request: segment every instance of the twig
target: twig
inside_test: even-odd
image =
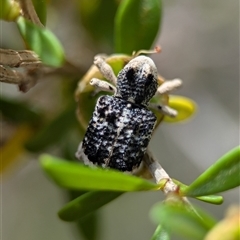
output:
[[[35,52],[28,50],[23,50],[17,51],[9,49],[0,49],[0,64],[2,65],[6,65],[10,67],[25,67],[36,68],[42,65],[40,60],[38,56]]]
[[[179,186],[174,183],[167,173],[162,167],[159,163],[160,162],[156,161],[152,154],[148,149],[143,160],[152,176],[157,184],[164,180],[166,181],[162,188],[161,189],[167,196],[165,201],[168,202],[183,203],[186,207],[186,209],[195,214],[200,218],[202,219],[202,217],[201,217],[188,199],[188,198],[179,194]]]
[[[156,183],[160,183],[161,181],[166,180],[166,182],[162,190],[166,194],[170,192],[174,192],[177,191],[178,187],[172,180],[167,173],[162,167],[159,163],[159,162],[155,160],[152,154],[148,149],[145,155],[143,160],[151,174],[153,178]]]
[[[29,20],[35,24],[41,27],[45,27],[44,26],[41,22],[37,14],[33,5],[32,0],[18,0],[21,8],[23,17]]]

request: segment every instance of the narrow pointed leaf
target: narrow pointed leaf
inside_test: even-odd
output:
[[[207,203],[218,205],[222,204],[223,202],[224,201],[222,196],[214,195],[209,195],[207,196],[202,196],[196,197],[196,199]]]
[[[206,196],[200,196],[195,198],[201,201],[213,204],[219,205],[223,203],[223,198],[222,196],[214,195],[210,195]],[[180,193],[184,195],[184,193],[188,187],[188,186],[174,179],[173,178],[174,183],[176,183],[179,187],[180,185]]]
[[[60,67],[64,62],[65,57],[64,56],[64,51],[59,41],[58,40],[51,31],[45,28],[37,26],[22,17],[19,17],[17,22],[19,30],[28,47],[35,52],[36,52],[44,64],[49,65],[55,67]]]
[[[124,53],[131,54],[134,50],[147,49],[151,48],[153,42],[157,35],[159,29],[161,16],[161,0],[123,0],[119,6],[115,19],[115,46],[116,52],[120,53]]]
[[[227,153],[223,156],[203,173],[187,188],[183,192],[184,195],[194,197],[213,194],[225,191],[236,187],[240,185],[240,147],[238,146]]]
[[[48,155],[43,155],[40,157],[41,165],[45,171],[59,186],[70,189],[81,190],[96,190],[119,191],[133,191],[154,190],[158,190],[158,185],[143,179],[116,171],[108,169],[94,168],[89,167],[82,164],[64,161],[61,159]]]
[[[124,192],[98,191],[93,191],[84,194],[71,201],[64,206],[61,210],[59,210],[58,214],[61,219],[65,221],[75,221],[79,219],[81,219],[85,217],[89,214],[95,211],[111,201],[120,196]]]

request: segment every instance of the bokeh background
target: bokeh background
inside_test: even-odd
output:
[[[164,12],[161,30],[155,45],[162,45],[162,53],[152,56],[158,68],[160,74],[167,79],[178,77],[184,80],[184,85],[176,94],[186,96],[194,100],[198,106],[197,114],[189,121],[179,124],[162,124],[153,137],[150,146],[153,153],[158,159],[167,172],[173,177],[188,184],[226,152],[239,144],[239,0],[186,1],[164,0],[163,5]],[[36,155],[27,154],[20,157],[11,171],[2,179],[1,188],[1,236],[3,240],[51,240],[82,239],[73,225],[59,220],[56,213],[67,200],[66,193],[49,181],[40,168]],[[141,240],[150,239],[156,227],[149,219],[149,210],[154,203],[163,200],[163,193],[142,192],[125,194],[100,210],[99,240],[109,240],[136,239]],[[87,36],[78,19],[78,12],[70,0],[67,5],[64,1],[53,1],[48,10],[48,26],[61,41],[69,58],[87,69],[91,64],[94,55],[98,53],[99,49]],[[40,81],[35,87],[25,94],[19,92],[16,86],[1,83],[1,95],[20,100],[26,100],[34,106],[39,106],[50,111],[60,109],[61,95],[61,87],[58,78],[50,77]],[[24,49],[22,41],[18,34],[15,23],[0,22],[1,48]],[[218,219],[223,218],[225,210],[232,204],[239,203],[239,188],[224,193],[225,202],[221,206],[217,206],[191,201],[207,210]],[[104,49],[109,52],[108,46],[100,46]]]

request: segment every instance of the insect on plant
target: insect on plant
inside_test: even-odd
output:
[[[149,57],[141,55],[134,58],[120,71],[117,77],[115,76],[111,66],[107,64],[101,56],[94,57],[94,63],[102,74],[109,82],[95,78],[91,79],[90,84],[95,86],[97,92],[102,91],[112,92],[114,96],[105,95],[100,97],[97,101],[93,115],[90,121],[85,135],[83,140],[79,145],[76,156],[79,160],[82,159],[86,165],[97,165],[105,168],[108,167],[122,171],[132,172],[139,167],[145,153],[153,132],[156,122],[156,115],[148,108],[156,109],[166,115],[173,117],[177,116],[177,111],[165,105],[150,103],[151,98],[156,94],[162,95],[167,93],[180,86],[183,82],[179,79],[175,79],[170,81],[166,81],[159,86],[158,79],[158,72],[155,63]]]

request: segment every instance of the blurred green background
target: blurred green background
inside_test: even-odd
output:
[[[164,12],[160,35],[155,44],[162,46],[162,54],[152,56],[158,68],[159,73],[167,79],[178,77],[184,80],[184,86],[176,94],[186,96],[197,102],[198,106],[198,112],[192,120],[181,124],[162,124],[153,137],[150,146],[152,151],[170,176],[188,184],[227,151],[239,144],[239,1],[214,0],[210,2],[206,0],[194,1],[164,1],[163,3]],[[14,170],[4,178],[1,184],[1,205],[2,227],[1,232],[3,240],[38,240],[47,239],[51,240],[80,239],[77,231],[72,224],[65,223],[58,219],[56,214],[59,209],[67,200],[67,195],[46,178],[39,166],[36,155],[26,156],[22,155],[18,161]],[[99,240],[108,240],[135,239],[142,240],[150,238],[155,229],[148,216],[149,210],[152,204],[164,198],[162,193],[143,192],[125,194],[107,206],[100,210]],[[47,25],[56,35],[64,46],[68,59],[73,61],[79,68],[88,69],[92,63],[93,56],[101,51],[111,54],[111,48],[106,44],[96,44],[81,25],[79,19],[79,13],[73,1],[52,1],[48,11]],[[62,86],[58,77],[51,76],[40,81],[37,85],[25,94],[19,92],[16,86],[1,83],[1,95],[28,101],[33,106],[40,107],[53,114],[60,110],[62,102]],[[15,23],[0,22],[1,48],[25,49],[23,43],[17,32]],[[196,202],[219,219],[223,217],[225,209],[231,204],[239,202],[239,189],[224,193],[225,203],[219,207]],[[4,121],[1,128],[4,138],[4,130],[12,128]],[[102,10],[103,15],[110,14],[108,10]],[[58,153],[58,148],[54,147],[51,151]]]

